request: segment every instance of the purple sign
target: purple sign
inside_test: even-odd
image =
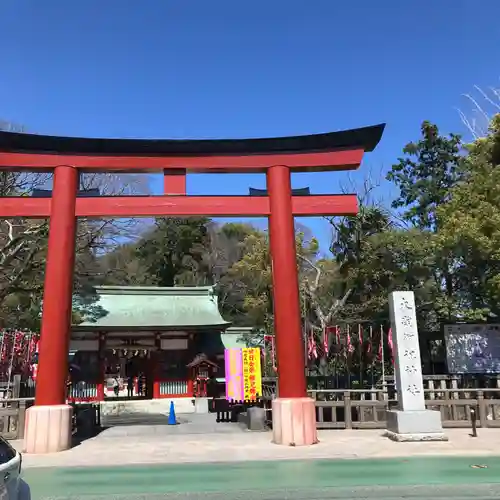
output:
[[[224,355],[225,357],[225,371],[226,393],[226,400],[235,400],[239,401],[244,399],[243,372],[242,349],[235,348],[225,349]]]

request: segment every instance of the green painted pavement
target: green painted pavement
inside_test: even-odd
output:
[[[500,498],[500,457],[421,457],[380,460],[337,460],[211,463],[172,465],[147,465],[88,468],[28,468],[23,473],[23,477],[30,487],[32,500],[59,497],[63,498],[124,496],[128,498],[150,498],[156,495],[221,492],[240,492],[244,491],[267,492],[281,490],[308,491],[306,498],[315,498],[314,492],[327,491],[337,487],[338,492],[352,490],[351,498],[361,498],[354,495],[354,489],[371,493],[363,498],[396,498],[388,495],[387,487],[407,491],[418,485],[443,485],[453,487],[454,492],[438,498],[462,498],[458,493],[466,491],[460,486],[497,485],[490,491],[493,496],[480,496],[476,490],[475,498]],[[341,498],[327,493],[319,498]],[[385,487],[386,493],[380,497],[375,491],[382,492]],[[476,465],[487,465],[487,468],[471,468]],[[432,498],[418,495],[413,498]]]

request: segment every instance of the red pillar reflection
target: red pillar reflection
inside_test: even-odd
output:
[[[267,170],[267,185],[270,201],[269,229],[273,285],[274,322],[278,371],[279,398],[287,398],[306,397],[305,365],[301,321],[297,266],[296,257],[294,221],[292,210],[292,198],[290,172],[289,168],[285,166],[273,166]]]
[[[150,363],[151,363],[150,369],[153,382],[152,385],[152,395],[153,399],[159,399],[161,396],[161,379],[160,381],[161,373],[161,358],[160,360],[161,352],[161,338],[159,334],[155,334],[155,346],[156,350],[150,353],[151,357]]]
[[[51,405],[66,404],[66,384],[68,373],[68,354],[70,335],[76,227],[75,208],[79,177],[77,169],[69,166],[60,166],[55,169],[48,242],[48,249],[45,275],[43,309],[35,405]]]
[[[104,401],[105,395],[105,347],[106,343],[104,334],[99,334],[98,345],[98,360],[99,366],[98,373],[99,373],[97,382],[96,387],[96,397],[98,401]]]

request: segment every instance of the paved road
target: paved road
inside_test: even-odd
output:
[[[167,465],[146,465],[111,467],[28,468],[24,471],[23,476],[30,489],[31,500],[82,498],[89,500],[152,500],[163,499],[252,500],[281,499],[298,500],[343,499],[453,499],[458,500],[472,498],[476,500],[500,498],[500,457],[465,458],[461,457],[424,457],[377,460],[330,460],[255,462],[244,462]]]
[[[84,441],[70,450],[60,453],[44,455],[23,455],[23,467],[70,467],[128,465],[197,463],[247,461],[260,461],[342,459],[350,458],[371,459],[405,457],[439,456],[446,460],[445,456],[499,456],[500,429],[480,429],[478,438],[471,438],[467,429],[445,429],[450,441],[445,442],[396,443],[382,436],[382,430],[344,430],[319,432],[319,444],[311,447],[290,447],[273,445],[271,433],[242,432],[236,424],[218,424],[214,422],[193,419],[189,423],[176,426],[154,425],[147,426],[141,425],[119,426],[107,429],[94,438]],[[23,448],[22,441],[12,442],[20,452]]]

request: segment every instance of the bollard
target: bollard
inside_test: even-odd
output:
[[[471,437],[477,437],[477,421],[476,423],[477,418],[476,411],[475,409],[471,409],[471,416],[472,432]]]

